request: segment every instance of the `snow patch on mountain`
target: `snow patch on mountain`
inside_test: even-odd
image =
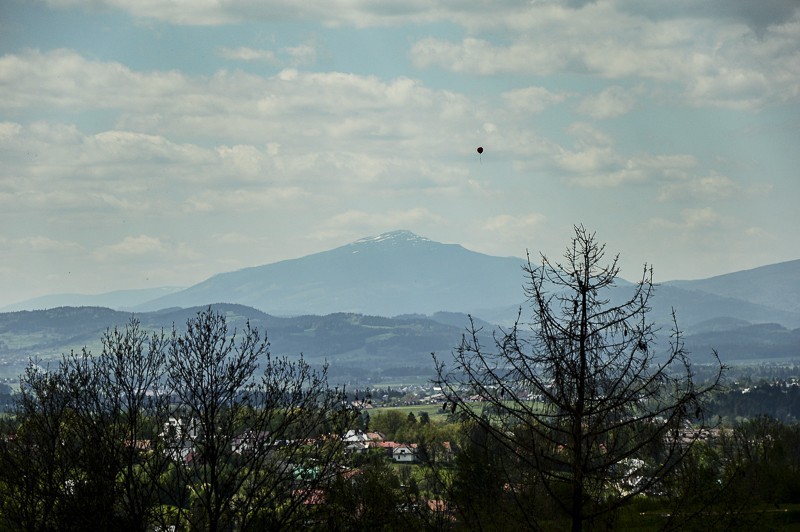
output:
[[[427,238],[419,236],[412,232],[407,230],[398,230],[380,234],[380,235],[363,238],[352,243],[349,245],[358,245],[380,243],[396,244],[401,243],[418,243],[431,242],[431,240]]]

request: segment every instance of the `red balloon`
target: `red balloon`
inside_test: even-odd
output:
[[[484,150],[483,147],[478,147],[477,150],[478,153],[481,154],[482,154]]]

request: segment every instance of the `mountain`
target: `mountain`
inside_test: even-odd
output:
[[[524,277],[521,258],[491,256],[471,251],[455,244],[442,244],[406,231],[394,231],[354,242],[334,249],[290,260],[219,274],[186,289],[164,289],[160,292],[134,291],[113,292],[96,296],[54,296],[32,300],[36,304],[19,304],[7,310],[87,305],[148,312],[166,308],[187,308],[217,303],[245,305],[274,316],[326,315],[341,312],[385,317],[412,315],[430,316],[441,323],[450,311],[458,316],[468,313],[489,323],[507,325],[515,319],[521,306],[523,320],[530,318],[523,291]],[[679,326],[686,333],[707,332],[705,323],[713,322],[718,333],[722,323],[747,325],[774,323],[790,330],[800,327],[800,259],[694,281],[670,281],[657,285],[650,318],[663,328],[669,329],[672,310],[676,311]],[[631,284],[619,278],[619,284],[608,293],[611,301],[620,302],[631,294]]]
[[[56,294],[37,297],[0,308],[0,312],[10,312],[26,310],[37,310],[67,306],[76,306],[105,307],[118,310],[125,310],[133,308],[154,299],[182,290],[184,287],[158,287],[160,288],[133,290],[123,290],[91,295],[83,294]]]
[[[525,318],[523,259],[495,257],[468,250],[459,245],[438,243],[407,231],[395,231],[359,240],[338,248],[291,260],[216,275],[198,284],[139,305],[135,310],[150,311],[166,307],[190,307],[222,302],[246,305],[274,315],[324,315],[340,312],[385,316],[412,314],[432,315],[437,312],[469,313],[491,323],[506,324],[512,323],[522,305]],[[676,310],[680,327],[686,330],[713,318],[737,319],[751,324],[776,323],[790,329],[800,327],[800,264],[799,260],[695,281],[672,281],[657,285],[651,317],[662,327],[669,327],[672,310]],[[631,293],[630,283],[621,279],[610,295],[611,301],[621,301]]]
[[[716,350],[724,363],[741,362],[745,361],[749,363],[763,361],[792,360],[794,365],[800,356],[800,327],[790,330],[774,323],[740,325],[724,330],[708,330],[686,335],[685,340],[685,345],[695,362],[704,362],[712,351]]]
[[[800,260],[794,260],[726,274],[699,280],[681,280],[665,283],[665,285],[676,287],[691,291],[705,293],[749,302],[771,308],[796,313],[800,312]]]
[[[438,243],[406,231],[396,231],[365,239],[331,250],[295,259],[219,274],[186,289],[142,304],[136,309],[147,311],[167,307],[186,307],[221,302],[243,304],[275,315],[327,314],[341,312],[386,316],[417,313],[430,314],[438,311],[475,312],[520,303],[524,298],[522,291],[523,280],[522,259],[495,257],[467,250],[459,245]]]
[[[800,327],[800,312],[794,312],[745,300],[723,296],[699,290],[689,290],[666,283],[655,287],[652,303],[652,310],[649,317],[662,327],[670,326],[672,309],[674,309],[680,328],[685,332],[693,332],[707,321],[715,319],[726,319],[743,321],[749,324],[768,323],[775,323],[791,329]],[[613,301],[620,301],[631,294],[630,288],[619,287],[614,290]]]
[[[329,361],[331,378],[338,382],[405,382],[431,377],[432,368],[431,351],[444,356],[459,343],[472,315],[485,346],[493,345],[492,333],[498,324],[508,326],[522,310],[522,323],[530,323],[531,315],[523,293],[523,259],[494,257],[470,251],[458,245],[438,243],[406,231],[395,231],[301,258],[216,275],[190,288],[111,292],[94,296],[49,296],[21,303],[49,309],[0,313],[0,379],[18,377],[31,357],[45,364],[59,359],[61,354],[86,347],[94,353],[100,352],[102,334],[108,327],[123,326],[130,319],[132,306],[145,329],[152,331],[183,329],[187,320],[209,304],[226,315],[231,327],[242,328],[246,320],[268,334],[273,355],[297,356],[302,352],[315,366]],[[668,342],[673,308],[692,359],[704,363],[715,348],[724,362],[800,357],[800,260],[692,281],[673,281],[657,284],[649,317],[662,329],[658,336]],[[631,283],[622,279],[605,294],[612,303],[624,301],[632,293]]]

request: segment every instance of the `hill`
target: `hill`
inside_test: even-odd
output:
[[[226,315],[230,329],[241,329],[247,321],[269,337],[271,354],[295,357],[302,353],[311,364],[319,365],[329,361],[331,377],[340,382],[356,380],[362,383],[386,380],[428,379],[432,374],[431,351],[448,352],[457,344],[468,322],[467,315],[446,315],[447,323],[420,316],[403,316],[395,319],[348,313],[336,313],[324,316],[275,317],[242,305],[218,304],[213,309]],[[42,365],[60,360],[62,354],[85,347],[93,353],[102,351],[101,338],[106,328],[121,327],[132,317],[130,313],[92,307],[62,307],[48,310],[0,313],[0,378],[14,378],[20,374],[30,359],[38,359]],[[184,308],[173,308],[135,314],[145,330],[171,332],[173,325],[180,334],[187,320],[204,307]],[[486,328],[487,341],[492,330]]]
[[[766,307],[794,313],[800,312],[800,259],[717,276],[705,279],[672,281],[664,284],[692,291],[705,293],[745,301]]]
[[[453,313],[438,313],[433,316],[408,315],[389,318],[350,313],[277,317],[246,306],[220,303],[213,308],[225,315],[231,329],[241,329],[248,321],[268,336],[273,355],[296,357],[302,353],[312,365],[330,364],[330,376],[336,382],[362,386],[388,382],[412,382],[430,379],[433,369],[431,351],[445,356],[458,344],[469,323],[468,315]],[[13,379],[20,374],[30,359],[37,359],[42,366],[60,359],[62,354],[85,347],[94,354],[102,351],[101,338],[106,328],[121,327],[130,319],[130,313],[95,307],[62,307],[48,310],[0,313],[0,379]],[[729,319],[712,319],[686,334],[685,345],[697,363],[706,363],[713,348],[718,350],[723,362],[751,361],[780,358],[800,358],[800,328],[791,330],[776,324],[753,325],[743,320]],[[188,320],[204,307],[162,309],[155,312],[136,313],[145,330],[171,332],[173,325],[180,334]],[[482,345],[493,346],[491,335],[495,328],[491,324],[477,320],[476,325],[482,328]],[[664,342],[669,337],[663,330],[660,337]]]
[[[41,296],[3,307],[0,312],[10,312],[28,310],[39,310],[67,306],[84,306],[105,307],[120,310],[132,309],[149,301],[183,289],[183,287],[158,287],[160,288],[133,290],[121,290],[98,294],[56,294]]]

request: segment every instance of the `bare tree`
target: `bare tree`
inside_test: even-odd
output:
[[[192,492],[173,494],[176,500],[188,500],[193,507],[189,517],[193,527],[214,531],[231,528],[279,529],[288,526],[303,513],[305,504],[332,473],[336,464],[334,459],[343,447],[340,439],[322,436],[330,431],[341,430],[354,420],[355,412],[346,406],[343,392],[328,388],[326,368],[315,371],[302,359],[272,358],[268,342],[248,323],[240,335],[229,331],[225,317],[209,308],[188,321],[185,335],[173,331],[168,354],[167,382],[177,404],[174,423],[178,430],[172,436],[178,485]]]
[[[91,470],[93,476],[102,477],[100,469],[106,471],[109,481],[104,495],[114,497],[105,512],[116,516],[118,525],[130,530],[147,530],[158,515],[159,479],[169,463],[163,453],[153,452],[151,445],[157,429],[167,418],[169,406],[169,396],[162,392],[164,378],[167,337],[163,334],[145,332],[137,318],[132,317],[124,329],[107,330],[101,340],[104,349],[97,357],[84,350],[80,355],[72,354],[62,361],[62,370],[66,376],[84,446],[94,452],[83,460],[84,466]]]
[[[4,435],[0,443],[0,524],[3,529],[30,530],[57,530],[62,521],[60,514],[74,502],[69,486],[73,447],[71,443],[73,433],[71,399],[64,383],[63,375],[58,372],[50,372],[35,361],[31,361],[20,379],[20,392],[14,405],[13,418],[4,420]]]
[[[135,318],[123,329],[107,330],[102,339],[103,351],[96,358],[86,349],[63,356],[57,368],[42,368],[32,360],[23,376],[12,423],[12,434],[4,442],[2,452],[3,472],[9,476],[4,483],[6,501],[14,503],[2,511],[3,517],[15,519],[15,527],[47,529],[123,528],[127,530],[146,530],[153,524],[159,502],[158,480],[167,463],[162,454],[148,452],[152,428],[167,411],[168,397],[156,394],[164,369],[165,336],[153,334],[149,339]]]
[[[208,309],[188,321],[185,334],[146,334],[134,317],[124,330],[107,330],[103,338],[103,352],[95,358],[88,350],[65,355],[56,370],[41,368],[33,361],[23,375],[13,417],[4,420],[0,442],[0,527],[35,530],[102,529],[148,530],[158,528],[218,530],[287,529],[316,518],[308,507],[317,507],[323,491],[335,479],[344,443],[340,437],[359,414],[350,407],[343,390],[328,388],[326,367],[315,371],[305,361],[271,357],[266,339],[247,324],[241,335],[228,330],[225,316]]]
[[[529,528],[563,527],[570,523],[572,531],[580,531],[585,525],[613,519],[614,511],[635,495],[651,490],[679,463],[707,428],[704,406],[708,393],[718,387],[724,368],[720,363],[712,381],[698,386],[674,316],[669,344],[656,342],[656,327],[647,318],[653,293],[652,269],[645,265],[642,276],[625,302],[611,303],[609,289],[614,287],[619,271],[616,257],[605,264],[605,246],[598,243],[594,234],[579,225],[561,263],[542,257],[540,267],[527,261],[525,294],[532,308],[532,319],[526,328],[519,317],[510,329],[497,332],[489,349],[482,344],[483,333],[473,324],[455,351],[452,368],[435,356],[438,382],[451,408],[482,436],[471,445],[491,444],[497,493]]]

